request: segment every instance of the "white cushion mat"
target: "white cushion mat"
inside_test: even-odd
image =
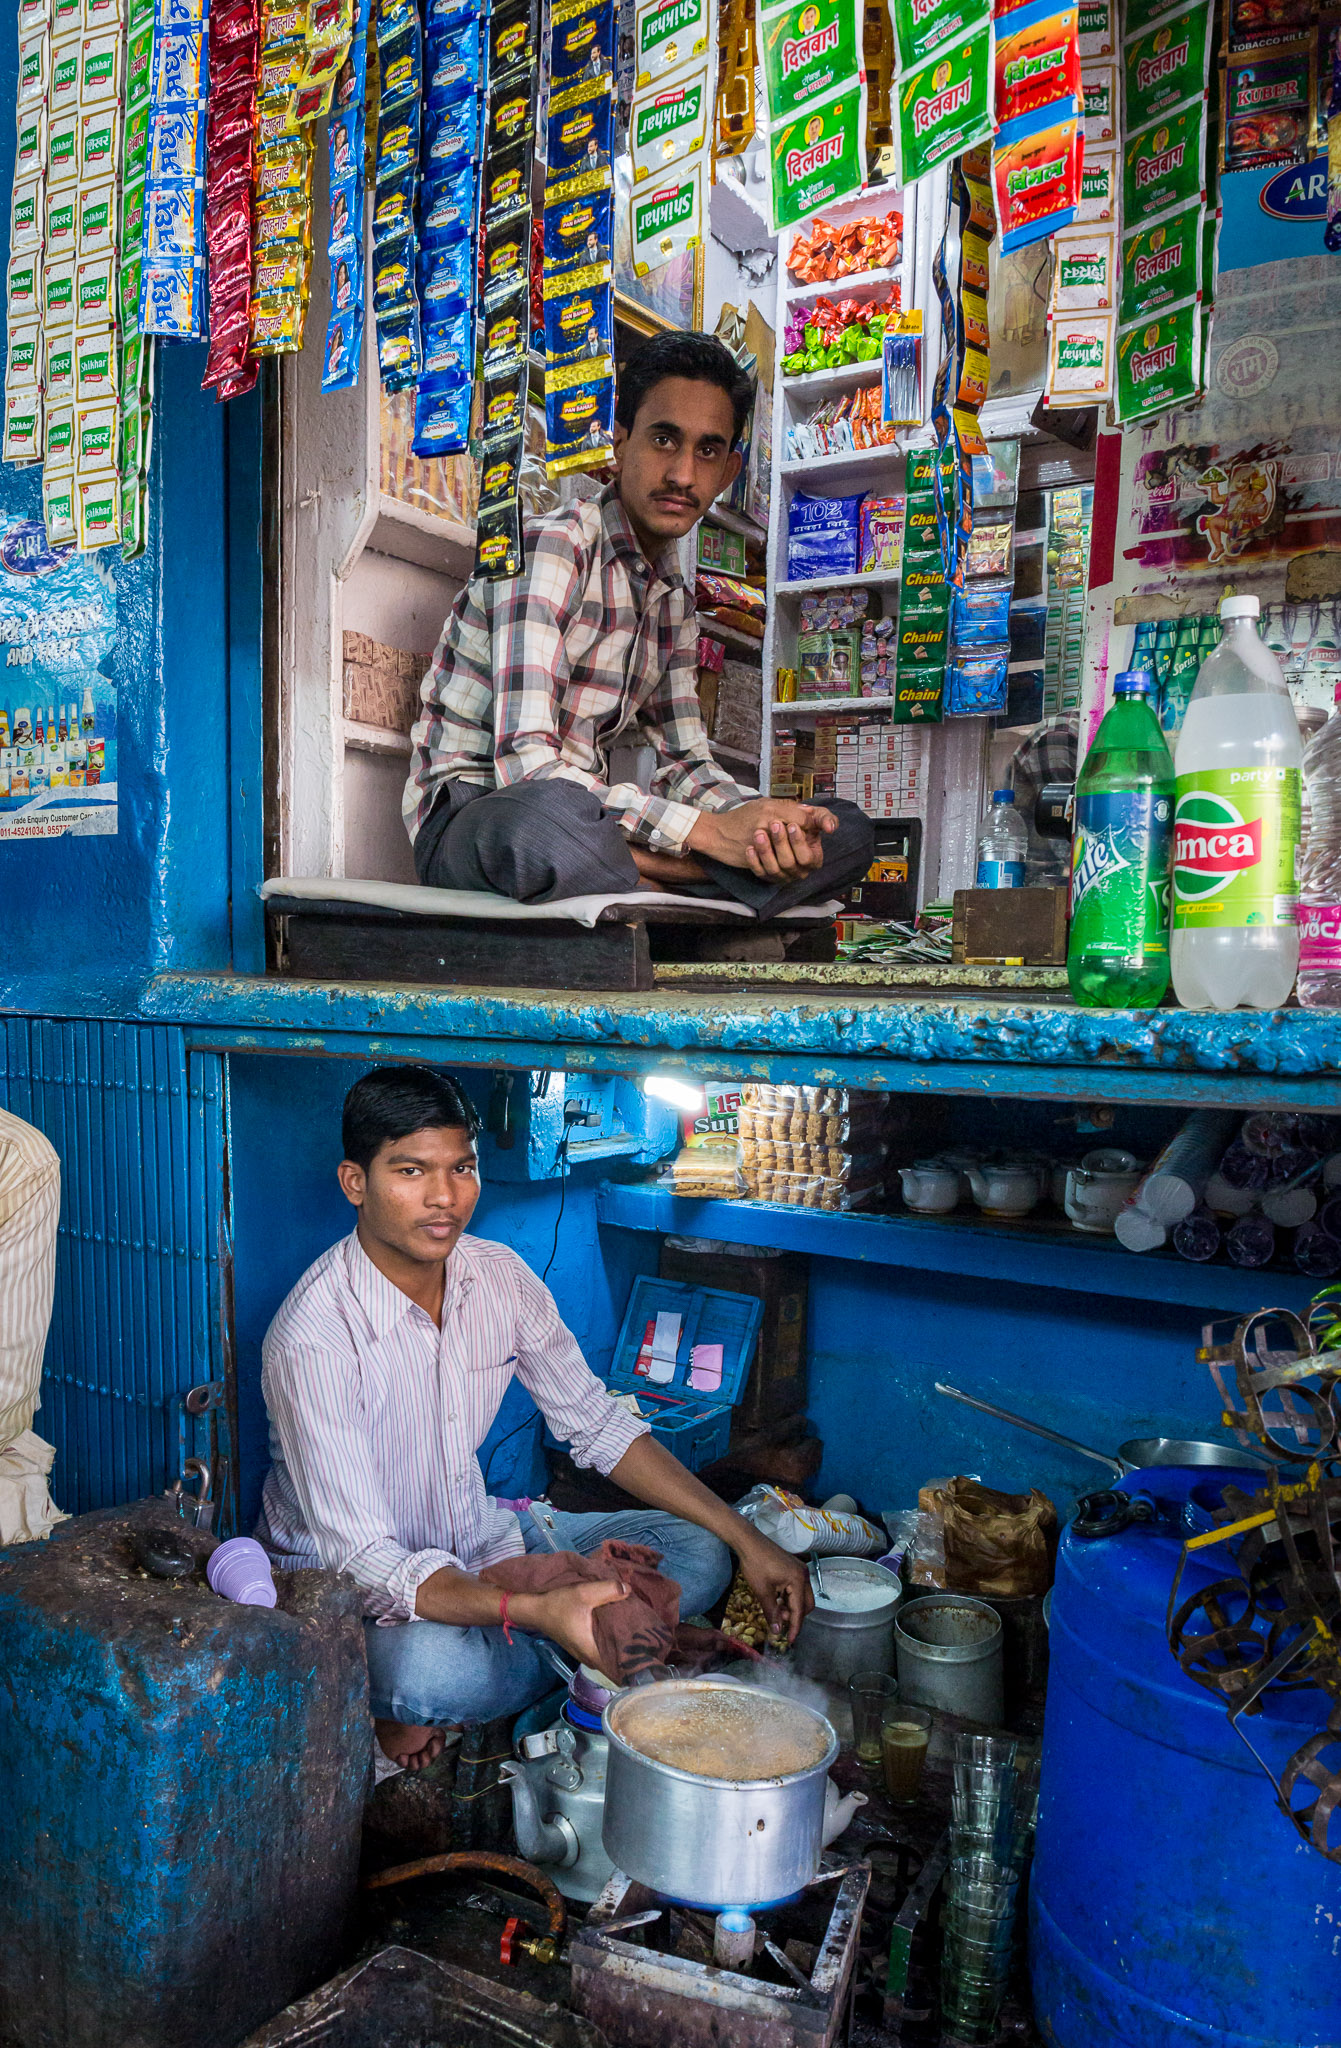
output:
[[[259,886],[260,898],[285,897],[320,903],[342,903],[419,915],[512,921],[521,923],[570,922],[593,928],[604,910],[616,906],[645,909],[676,905],[700,911],[725,912],[746,921],[757,922],[754,911],[731,899],[711,899],[666,892],[637,891],[620,894],[589,894],[542,904],[524,904],[489,892],[456,890],[371,880],[281,877],[268,880]],[[777,914],[781,919],[801,921],[833,918],[841,911],[841,903],[836,898],[823,903],[804,905]]]

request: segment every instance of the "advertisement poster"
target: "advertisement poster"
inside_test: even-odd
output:
[[[0,820],[0,841],[113,834],[117,831],[116,688],[104,670],[116,633],[116,594],[112,570],[101,557],[49,546],[44,524],[0,512]]]
[[[1327,185],[1325,158],[1308,164],[1235,173],[1222,178],[1218,273],[1204,398],[1195,408],[1161,414],[1146,427],[1123,436],[1124,469],[1129,466],[1129,529],[1140,537],[1125,548],[1130,589],[1159,588],[1167,574],[1207,577],[1212,603],[1227,579],[1259,592],[1265,600],[1277,594],[1288,559],[1310,550],[1341,545],[1341,434],[1335,407],[1336,336],[1341,318],[1341,265],[1321,248]]]

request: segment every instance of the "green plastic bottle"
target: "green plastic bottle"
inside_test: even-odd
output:
[[[1074,1002],[1085,1007],[1146,1008],[1159,1005],[1169,984],[1169,889],[1174,790],[1174,765],[1153,709],[1155,686],[1153,674],[1139,669],[1116,676],[1114,702],[1101,723],[1077,784],[1072,860],[1068,978]]]

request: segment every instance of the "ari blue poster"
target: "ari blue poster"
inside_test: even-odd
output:
[[[113,567],[102,556],[49,545],[44,524],[0,512],[0,841],[111,834],[117,832],[116,686],[104,670],[116,635],[116,595]]]

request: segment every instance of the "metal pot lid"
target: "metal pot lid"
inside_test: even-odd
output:
[[[690,1782],[727,1785],[796,1783],[830,1767],[838,1751],[837,1737],[825,1716],[802,1702],[764,1688],[706,1679],[660,1681],[622,1693],[607,1705],[602,1718],[608,1739],[643,1762]]]

